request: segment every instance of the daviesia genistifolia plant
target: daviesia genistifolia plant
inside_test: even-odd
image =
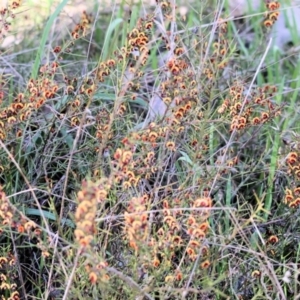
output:
[[[271,151],[276,144],[270,138],[285,108],[278,100],[279,88],[277,83],[255,81],[258,72],[250,78],[236,70],[244,63],[232,34],[232,24],[218,6],[201,7],[205,24],[190,25],[192,17],[180,15],[180,8],[172,2],[157,0],[155,5],[134,15],[134,3],[130,22],[113,21],[114,13],[106,25],[111,36],[95,43],[98,33],[103,31],[102,12],[96,15],[83,12],[79,21],[71,28],[68,37],[49,40],[36,78],[23,77],[24,84],[17,84],[14,76],[0,75],[0,138],[1,142],[0,161],[1,180],[0,201],[1,242],[0,267],[0,292],[3,299],[101,299],[250,299],[260,297],[286,299],[297,279],[280,280],[288,270],[287,263],[296,263],[298,257],[287,250],[288,241],[283,242],[281,215],[293,215],[299,206],[299,149]],[[23,13],[21,1],[11,1],[1,11],[0,36],[2,40],[9,34],[14,21]],[[260,23],[266,30],[274,24],[281,12],[278,1],[268,1]],[[278,190],[274,174],[281,173],[283,189]],[[118,16],[129,14],[121,4]],[[2,57],[9,55],[2,50]]]

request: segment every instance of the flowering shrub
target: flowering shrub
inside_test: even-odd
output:
[[[10,249],[1,255],[0,289],[5,291],[5,299],[23,299],[27,293],[41,299],[79,299],[83,296],[92,299],[210,299],[233,298],[248,299],[262,295],[269,298],[285,297],[285,288],[279,279],[283,266],[272,262],[285,258],[295,264],[295,255],[288,253],[280,226],[283,220],[274,218],[284,211],[292,214],[299,205],[299,153],[293,150],[286,158],[286,166],[280,165],[277,147],[274,164],[269,137],[286,106],[278,101],[279,87],[272,82],[262,84],[234,75],[237,59],[237,45],[230,35],[232,25],[216,11],[209,32],[201,27],[189,29],[185,20],[180,19],[177,8],[172,2],[157,1],[156,6],[151,13],[138,18],[126,28],[121,38],[115,29],[119,46],[108,52],[109,57],[99,56],[83,75],[68,66],[69,57],[81,52],[83,39],[93,38],[95,19],[85,11],[65,42],[55,41],[48,62],[40,65],[37,78],[26,78],[26,86],[10,90],[5,78],[0,81],[0,166],[1,178],[0,203],[1,241]],[[268,1],[261,22],[266,28],[272,26],[280,14],[279,3]],[[21,1],[14,1],[1,11],[1,34],[8,30],[15,10],[21,6]],[[285,173],[279,179],[285,182],[285,195],[275,185],[275,172]]]

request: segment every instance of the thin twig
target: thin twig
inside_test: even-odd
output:
[[[72,283],[73,282],[73,278],[75,274],[75,272],[78,267],[78,261],[82,253],[82,247],[80,247],[77,252],[76,256],[74,260],[73,267],[66,286],[64,295],[62,299],[62,300],[66,300],[69,299],[68,296],[69,291]]]

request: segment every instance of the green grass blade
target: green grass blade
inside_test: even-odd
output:
[[[111,51],[112,50],[110,46],[110,42],[113,31],[117,29],[117,28],[123,21],[123,19],[119,18],[118,18],[111,22],[109,26],[106,34],[104,43],[102,51],[102,60],[106,60],[109,56],[109,54]]]
[[[28,217],[29,215],[34,216],[41,216],[42,213],[46,219],[53,221],[57,221],[57,217],[51,212],[43,210],[41,211],[37,209],[30,208],[26,208],[25,213]],[[62,225],[66,225],[72,228],[75,228],[75,225],[72,220],[65,218],[63,218],[62,221]]]
[[[44,50],[51,27],[53,25],[54,21],[63,9],[67,3],[69,1],[67,0],[63,0],[58,6],[54,12],[49,18],[43,32],[40,44],[36,54],[35,61],[32,69],[31,78],[36,79],[38,72],[40,64],[42,54],[44,53]]]

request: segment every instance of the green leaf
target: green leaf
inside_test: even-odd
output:
[[[192,161],[188,155],[188,154],[182,151],[179,152],[182,154],[182,158],[181,156],[178,160],[180,161],[184,161],[188,163],[192,166],[194,165]]]
[[[47,219],[54,221],[57,221],[57,217],[51,212],[43,210],[41,211],[37,209],[30,208],[26,208],[25,213],[28,217],[30,215],[39,216],[41,217],[42,215]],[[69,219],[63,217],[61,221],[62,225],[66,225],[72,228],[75,228],[75,225],[73,221]]]

